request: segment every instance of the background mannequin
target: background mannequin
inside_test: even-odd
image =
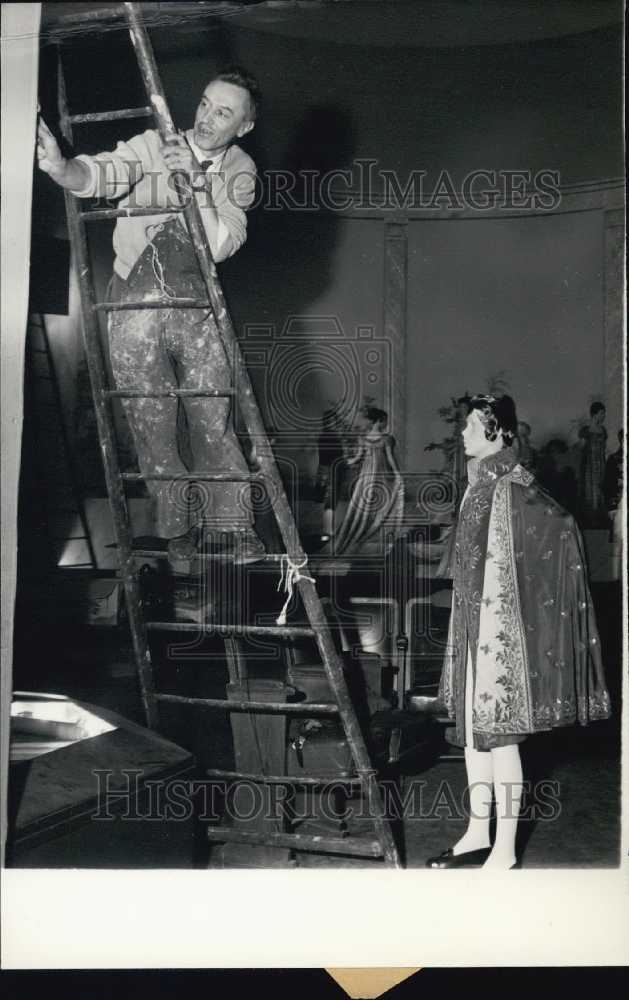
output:
[[[372,550],[376,552],[384,552],[401,527],[404,508],[404,484],[394,456],[395,441],[386,431],[388,416],[384,410],[369,406],[361,410],[356,453],[346,459],[347,464],[356,474],[349,501],[342,521],[332,541],[332,548],[335,554]]]
[[[607,433],[605,425],[606,412],[604,404],[598,401],[590,405],[590,423],[579,431],[579,444],[581,452],[579,484],[581,511],[584,526],[589,527],[603,526],[606,520],[605,503],[603,491],[603,481],[605,469]]]

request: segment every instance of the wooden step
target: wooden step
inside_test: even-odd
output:
[[[289,848],[296,851],[331,853],[367,857],[375,859],[383,857],[383,849],[378,841],[347,837],[332,837],[282,833],[266,834],[249,833],[230,829],[209,827],[207,831],[208,839],[217,843],[226,842]]]
[[[96,303],[91,308],[97,312],[110,312],[136,310],[183,309],[196,309],[211,310],[211,306],[206,300],[191,298],[172,297],[172,298],[132,301],[121,303],[106,302]],[[159,213],[142,210],[134,210],[134,214],[159,214]],[[120,213],[119,210],[103,210],[103,211],[121,214],[127,214],[124,212]],[[116,215],[108,215],[109,219]]]
[[[153,109],[149,106],[139,107],[102,112],[78,114],[69,116],[69,120],[70,124],[77,124],[96,123],[130,119],[153,116]]]
[[[301,638],[311,638],[315,636],[314,630],[306,626],[268,626],[237,624],[224,624],[207,622],[207,629],[216,635],[229,637],[234,636],[242,638],[250,636],[265,638],[282,638],[286,639]],[[198,631],[199,626],[195,623],[153,621],[146,624],[147,629],[158,631]]]
[[[239,780],[262,784],[297,785],[317,786],[328,785],[332,782],[350,785],[362,785],[361,779],[346,772],[340,772],[333,777],[329,776],[320,776],[270,775],[252,774],[241,772],[218,769],[206,769],[206,775],[213,778],[223,778],[227,780]]]
[[[338,706],[328,703],[319,704],[304,702],[295,703],[283,702],[270,702],[247,700],[236,700],[189,697],[163,693],[158,693],[154,695],[155,701],[189,706],[194,705],[215,708],[220,708],[228,711],[309,716],[330,716],[339,714]],[[193,626],[198,629],[198,625]]]

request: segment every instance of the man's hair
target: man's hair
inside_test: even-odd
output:
[[[596,401],[591,404],[590,409],[590,416],[594,417],[598,412],[605,411],[605,405],[600,401]]]
[[[231,65],[219,71],[212,79],[215,80],[226,82],[246,90],[249,96],[249,116],[251,121],[255,121],[259,112],[261,101],[261,93],[259,84],[256,78],[242,67],[235,65]]]
[[[488,441],[494,441],[501,430],[505,445],[510,445],[517,434],[517,420],[515,404],[512,398],[507,395],[495,396],[487,394],[480,394],[472,397],[470,401],[470,410],[477,410],[480,418],[485,428],[485,436]]]

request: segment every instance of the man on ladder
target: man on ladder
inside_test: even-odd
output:
[[[207,86],[197,109],[193,128],[163,144],[157,131],[149,130],[117,145],[115,151],[65,159],[47,125],[40,119],[37,151],[39,165],[55,182],[78,197],[122,198],[118,206],[147,209],[147,214],[118,218],[113,238],[115,262],[108,298],[120,302],[172,297],[202,300],[207,295],[193,246],[181,214],[176,214],[177,197],[171,173],[182,170],[189,174],[214,260],[219,262],[234,254],[246,242],[246,210],[255,198],[255,163],[234,141],[253,129],[260,100],[256,79],[237,67],[218,74]],[[190,390],[190,397],[182,397],[188,432],[185,452],[178,434],[178,398],[131,398],[123,401],[132,431],[140,468],[155,505],[155,532],[168,543],[169,558],[174,562],[192,559],[200,547],[245,563],[263,557],[266,550],[254,532],[248,485],[241,482],[187,482],[183,480],[151,480],[151,475],[217,472],[247,474],[248,467],[233,429],[229,399],[192,396],[193,391],[223,390],[231,384],[231,368],[211,309],[158,309],[130,309],[109,313],[110,358],[117,387],[147,392],[174,389]],[[173,205],[173,215],[151,215],[149,209],[163,209]]]

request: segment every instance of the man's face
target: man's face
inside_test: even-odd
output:
[[[465,454],[470,458],[475,458],[480,459],[496,451],[496,442],[492,442],[488,441],[485,435],[485,427],[481,420],[477,410],[473,409],[469,414],[462,432]]]
[[[235,139],[241,137],[253,128],[254,122],[250,120],[250,105],[248,92],[239,86],[220,80],[214,80],[206,87],[196,113],[194,125],[194,140],[201,149],[209,153],[221,151]]]

